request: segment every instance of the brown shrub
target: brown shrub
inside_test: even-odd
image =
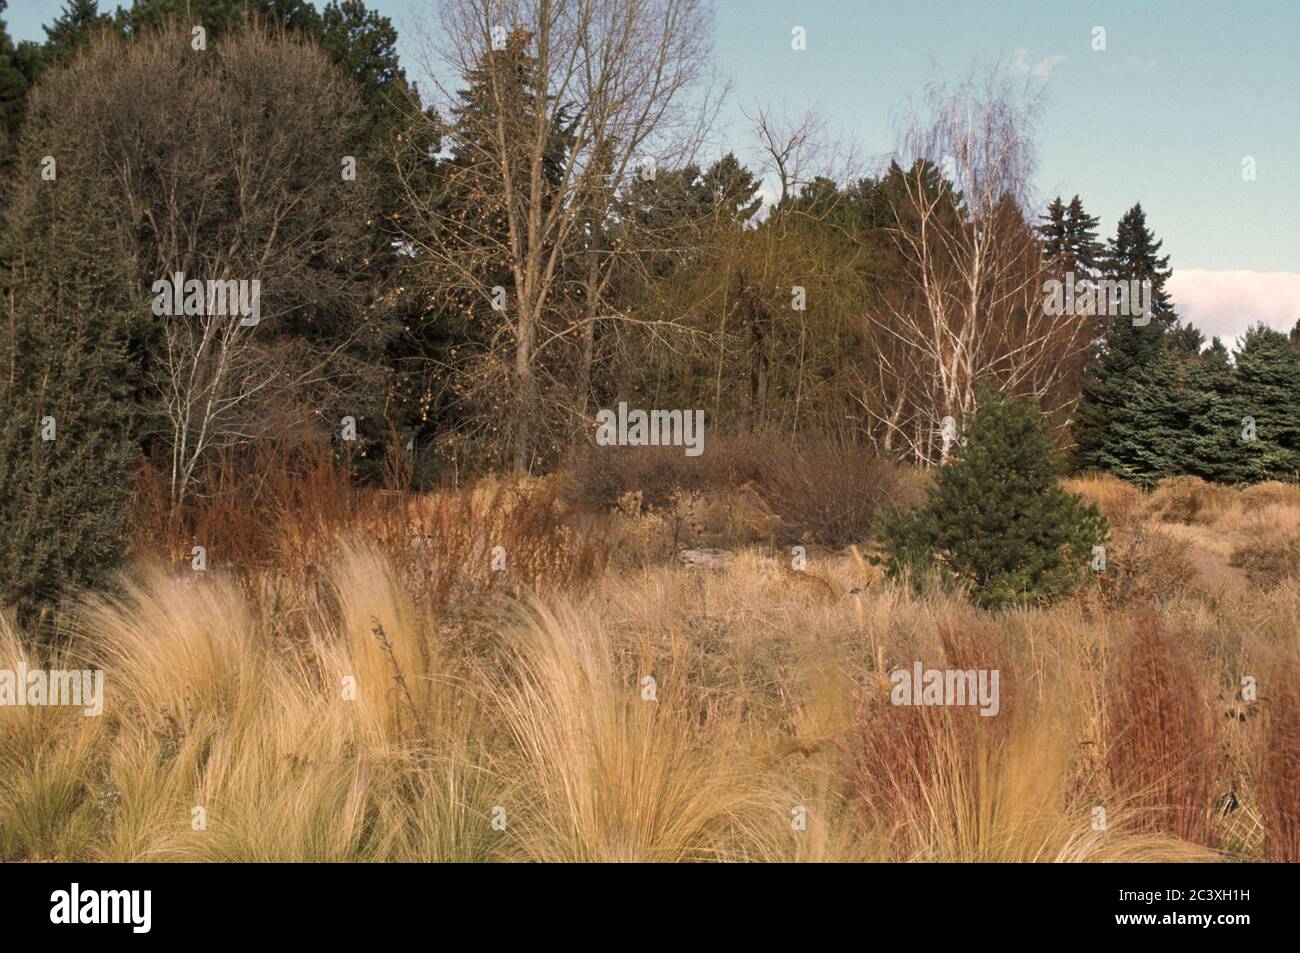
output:
[[[871,450],[830,437],[806,437],[794,445],[788,441],[773,443],[756,483],[756,491],[781,522],[784,537],[777,542],[809,542],[838,547],[868,539],[874,519],[884,503],[903,504],[914,500],[910,486],[899,479],[895,466],[875,456]]]
[[[580,528],[570,523],[568,509],[551,489],[535,480],[521,479],[502,483],[486,479],[475,490],[407,496],[401,519],[386,517],[376,529],[396,564],[407,568],[409,585],[439,611],[474,605],[493,592],[578,592],[603,572],[609,556],[607,519]],[[493,568],[499,557],[504,560],[504,569]]]
[[[1100,599],[1108,607],[1138,606],[1153,602],[1163,602],[1193,587],[1198,577],[1197,569],[1187,554],[1187,544],[1139,522],[1134,525],[1132,534],[1107,545],[1106,571],[1096,574]]]
[[[1147,499],[1142,513],[1149,518],[1166,522],[1197,523],[1210,524],[1237,500],[1237,491],[1231,487],[1207,482],[1196,476],[1181,476],[1161,481]]]
[[[1280,539],[1254,539],[1244,545],[1234,548],[1230,561],[1231,566],[1244,570],[1252,584],[1259,587],[1270,588],[1286,580],[1300,575],[1300,537],[1284,537]]]
[[[538,480],[482,481],[472,490],[429,494],[355,487],[348,469],[326,446],[289,451],[264,447],[251,456],[223,458],[213,469],[203,492],[194,494],[182,508],[172,504],[163,475],[147,467],[138,481],[133,550],[169,564],[188,563],[193,545],[206,547],[209,567],[249,579],[264,569],[310,583],[318,569],[330,559],[342,537],[359,531],[378,540],[396,564],[406,568],[406,584],[438,610],[471,603],[493,592],[580,588],[602,571],[608,558],[604,517],[580,529],[554,492]],[[506,570],[491,569],[496,545],[504,548]]]
[[[1218,749],[1210,709],[1202,695],[1194,671],[1178,645],[1149,608],[1137,614],[1128,645],[1113,672],[1105,706],[1111,733],[1105,759],[1112,787],[1136,809],[1139,828],[1169,834],[1197,844],[1210,846],[1214,786],[1218,767]]]
[[[695,457],[687,457],[682,447],[664,446],[587,446],[574,457],[563,485],[564,496],[572,505],[612,508],[629,493],[639,492],[645,507],[661,509],[669,506],[675,495],[684,492],[701,492],[744,482],[724,444],[720,442],[714,445],[706,443],[704,453]]]
[[[1135,486],[1120,479],[1111,473],[1087,475],[1064,480],[1063,485],[1071,492],[1082,496],[1085,500],[1096,504],[1112,525],[1123,525],[1136,516],[1145,499],[1143,492]]]
[[[776,543],[807,542],[836,546],[866,539],[882,502],[915,503],[923,494],[920,481],[901,479],[898,470],[866,449],[828,436],[808,435],[793,439],[788,435],[754,433],[717,439],[698,457],[686,457],[681,447],[588,447],[576,455],[563,483],[563,496],[572,506],[613,508],[630,494],[639,494],[643,507],[671,514],[681,508],[681,501],[737,491],[731,502],[742,503],[752,512],[755,538],[771,537]]]
[[[217,453],[204,482],[179,508],[172,500],[164,474],[145,463],[137,480],[131,551],[169,563],[188,560],[193,545],[206,547],[210,563],[244,576],[267,567],[288,570],[319,562],[341,529],[366,518],[373,518],[384,499],[354,489],[347,466],[338,459],[327,445],[305,445],[291,451],[265,443],[243,452]]]
[[[1275,481],[1266,481],[1244,487],[1240,492],[1241,499],[1253,509],[1267,505],[1279,505],[1300,508],[1300,484]]]

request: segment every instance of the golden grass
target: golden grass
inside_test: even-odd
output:
[[[580,532],[547,524],[547,503],[488,486],[422,501],[405,520],[417,542],[394,540],[392,521],[356,522],[350,534],[297,557],[314,570],[186,573],[146,560],[135,565],[116,595],[83,599],[54,658],[0,621],[0,668],[96,666],[105,670],[105,712],[96,719],[66,708],[0,707],[0,859],[385,861],[390,860],[893,860],[1036,861],[1296,859],[1295,697],[1277,681],[1300,654],[1300,584],[1218,588],[1192,570],[1179,586],[1157,576],[1141,592],[1155,614],[1135,626],[1135,605],[1085,594],[1072,603],[988,615],[947,592],[918,593],[883,581],[857,550],[810,554],[807,579],[791,573],[787,551],[740,550],[718,571],[686,568],[654,547],[602,572]],[[1001,713],[890,706],[888,672],[916,661],[956,667],[998,667],[1004,677]],[[1172,518],[1108,479],[1072,483],[1118,518],[1115,546],[1142,573],[1159,564],[1133,546]],[[1233,501],[1195,509],[1218,522],[1161,526],[1288,535],[1300,499],[1279,484],[1239,510]],[[498,537],[528,552],[501,577],[454,560],[479,560]],[[1242,676],[1259,679],[1260,701],[1239,698]]]

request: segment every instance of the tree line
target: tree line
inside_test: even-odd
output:
[[[711,8],[703,1],[443,0],[427,33],[436,66],[416,85],[399,65],[393,23],[354,0],[139,0],[110,12],[93,0],[66,0],[40,44],[0,38],[0,159],[8,184],[0,217],[4,320],[0,327],[0,513],[11,530],[0,547],[0,586],[22,606],[46,605],[70,585],[93,584],[118,559],[132,485],[142,465],[162,475],[176,507],[211,490],[213,466],[269,444],[292,451],[328,445],[364,480],[432,485],[451,472],[551,469],[591,434],[597,410],[618,404],[704,409],[711,429],[830,433],[907,465],[939,465],[985,384],[1043,407],[1057,448],[1073,447],[1075,463],[1144,483],[1180,472],[1233,482],[1292,476],[1298,465],[1297,337],[1253,328],[1234,357],[1178,318],[1165,289],[1169,260],[1136,204],[1106,243],[1078,197],[1039,209],[1032,191],[1037,96],[995,68],[931,86],[903,111],[892,161],[866,170],[831,143],[815,111],[793,116],[757,105],[744,139],[718,149],[715,119],[724,89],[713,72]],[[262,321],[250,327],[221,315],[151,315],[153,283],[178,274],[206,280],[260,282]],[[1100,313],[1046,313],[1044,288],[1065,280],[1150,282],[1149,321]]]

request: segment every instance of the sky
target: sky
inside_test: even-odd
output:
[[[1039,173],[1034,189],[1043,199],[1078,194],[1109,237],[1123,212],[1139,201],[1175,272],[1169,286],[1180,314],[1210,335],[1234,337],[1258,320],[1288,330],[1300,315],[1300,0],[1256,0],[1251,4],[1181,0],[717,0],[715,45],[719,75],[732,84],[717,137],[753,167],[760,164],[747,114],[760,105],[794,116],[815,105],[829,134],[867,157],[884,157],[894,148],[894,121],[909,97],[920,97],[928,81],[942,75],[955,80],[976,64],[998,63],[1044,90],[1045,106],[1037,136]],[[403,38],[399,49],[409,76],[418,80],[416,24],[429,25],[431,0],[367,0],[368,6],[391,17]],[[14,39],[43,40],[42,25],[58,14],[58,0],[11,0],[5,16]],[[806,32],[806,50],[791,49],[795,26]],[[1105,50],[1093,50],[1096,27],[1105,29]],[[1243,178],[1243,162],[1253,158],[1254,179]]]

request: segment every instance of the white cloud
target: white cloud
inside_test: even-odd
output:
[[[1280,331],[1289,331],[1300,318],[1300,273],[1282,272],[1175,270],[1168,283],[1167,289],[1181,318],[1196,325],[1208,339],[1219,335],[1229,347],[1250,326],[1261,322]]]
[[[1035,65],[1031,72],[1037,78],[1045,80],[1049,78],[1056,65],[1066,60],[1066,56],[1061,54],[1057,54],[1045,58]]]
[[[1067,57],[1062,54],[1056,54],[1046,57],[1035,64],[1030,65],[1028,51],[1022,47],[1015,52],[1014,57],[1010,65],[1010,71],[1015,74],[1029,74],[1038,79],[1045,80],[1049,79],[1054,68],[1061,62],[1065,61]]]

